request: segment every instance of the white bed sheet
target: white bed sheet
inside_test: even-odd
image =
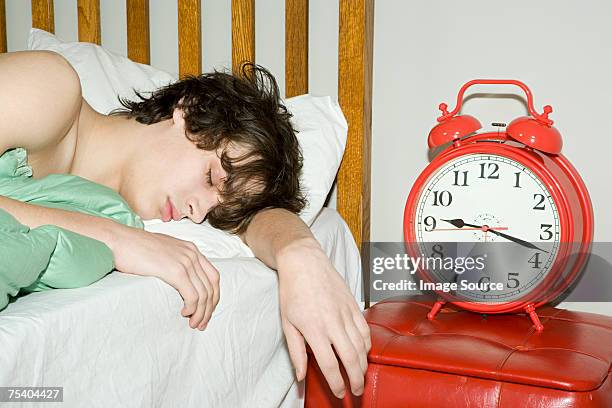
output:
[[[64,407],[301,407],[303,403],[303,384],[297,384],[281,329],[276,273],[254,258],[232,258],[211,260],[221,273],[221,292],[220,301],[206,330],[202,332],[189,328],[186,319],[180,316],[182,301],[175,289],[156,278],[113,273],[88,287],[35,293],[16,300],[0,313],[0,386],[64,386]],[[311,227],[337,269],[345,278],[352,293],[360,301],[361,285],[361,268],[358,251],[345,223],[334,210],[324,209]],[[32,407],[36,404],[11,402],[10,407]]]

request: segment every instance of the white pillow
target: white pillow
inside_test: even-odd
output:
[[[330,96],[319,97],[306,94],[285,100],[286,107],[293,114],[292,123],[297,132],[297,137],[304,159],[302,173],[300,180],[308,201],[307,205],[300,214],[301,218],[310,226],[322,208],[336,176],[345,149],[348,126],[340,107]]]
[[[161,233],[180,239],[193,242],[204,255],[211,258],[255,257],[253,253],[247,245],[237,236],[212,227],[209,223],[205,222],[200,225],[194,224],[191,220],[187,219],[176,221],[165,222],[157,220],[145,220],[145,230],[150,232]]]
[[[73,66],[80,78],[84,97],[91,106],[99,112],[106,113],[120,106],[116,95],[129,98],[136,97],[133,88],[142,92],[151,91],[175,81],[175,76],[147,65],[135,63],[123,56],[114,53],[96,44],[76,42],[64,43],[48,32],[32,28],[28,40],[28,50],[51,50],[63,55]],[[348,125],[337,102],[328,96],[320,97],[309,95],[302,95],[284,101],[288,109],[294,116],[291,121],[298,132],[297,136],[304,158],[303,174],[300,179],[308,201],[307,207],[301,212],[300,217],[310,226],[321,209],[330,190],[340,164],[345,148]],[[158,233],[167,227],[169,231],[177,232],[172,221],[155,227]],[[200,236],[199,230],[195,235]]]
[[[125,57],[107,50],[95,44],[77,42],[63,43],[52,34],[42,30],[31,28],[28,40],[28,50],[47,50],[54,51],[62,55],[69,61],[80,77],[84,99],[98,112],[106,114],[116,108],[121,106],[117,99],[117,95],[135,100],[134,88],[140,91],[151,91],[175,81],[176,77],[170,74],[147,65],[136,63]]]

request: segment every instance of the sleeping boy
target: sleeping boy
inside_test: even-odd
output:
[[[82,97],[79,78],[68,62],[58,54],[43,50],[0,54],[0,155],[17,151],[25,151],[32,179],[41,179],[51,174],[69,174],[91,181],[115,191],[141,219],[161,218],[166,221],[187,218],[198,224],[207,219],[213,226],[238,234],[260,260],[278,272],[282,325],[298,380],[305,378],[307,363],[305,341],[309,344],[333,392],[340,398],[345,393],[336,353],[347,372],[353,394],[362,394],[370,344],[369,329],[352,295],[308,228],[296,214],[305,206],[298,179],[302,160],[290,115],[281,103],[275,79],[267,70],[255,65],[245,65],[241,76],[217,72],[184,79],[133,101],[123,101],[124,108],[110,115],[102,115],[93,110]],[[30,203],[0,195],[0,208],[20,223],[32,228],[50,224],[103,243],[112,251],[115,268],[120,272],[159,278],[175,288],[184,300],[182,315],[189,319],[190,327],[204,330],[219,299],[219,273],[192,243],[120,223],[111,218]]]

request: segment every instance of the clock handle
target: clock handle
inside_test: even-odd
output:
[[[542,114],[539,114],[534,107],[532,94],[530,90],[523,82],[516,80],[475,79],[468,82],[463,85],[458,94],[456,107],[453,111],[448,112],[446,103],[441,103],[439,108],[443,114],[436,119],[439,123],[456,115],[462,107],[464,92],[471,86],[477,84],[498,84],[515,85],[521,88],[527,96],[528,109],[530,114],[537,120],[546,125],[551,126],[554,122],[547,117],[552,111],[552,107],[549,105],[544,106]]]

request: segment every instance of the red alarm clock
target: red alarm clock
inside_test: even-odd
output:
[[[453,271],[454,277],[437,273],[425,268],[419,268],[418,273],[424,282],[461,282],[466,288],[459,297],[456,291],[434,290],[440,297],[427,316],[432,320],[446,301],[478,313],[497,313],[528,312],[538,332],[544,329],[534,309],[556,299],[570,288],[582,270],[590,250],[593,233],[593,213],[588,191],[578,172],[561,153],[562,139],[549,116],[553,108],[545,106],[541,115],[535,111],[531,92],[525,84],[516,80],[494,80],[480,79],[467,82],[459,91],[456,107],[450,113],[443,102],[439,107],[442,113],[428,137],[428,147],[443,149],[419,175],[407,199],[404,216],[404,233],[407,250],[412,254],[444,254],[441,242],[505,242],[504,247],[513,249],[511,262],[497,264],[480,272],[476,268],[461,276]],[[505,84],[518,86],[526,93],[529,116],[519,117],[507,125],[495,124],[506,129],[496,132],[476,133],[482,126],[477,119],[468,115],[457,115],[461,108],[465,90],[475,84]],[[497,286],[494,292],[489,285],[494,279]]]

